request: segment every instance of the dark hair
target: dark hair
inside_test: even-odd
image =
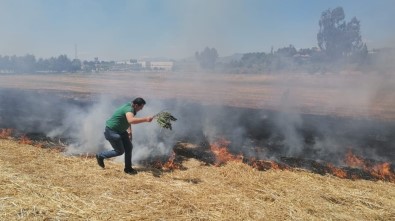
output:
[[[132,103],[135,104],[137,104],[139,106],[147,104],[146,103],[144,99],[140,97],[139,97],[135,99],[134,99]]]

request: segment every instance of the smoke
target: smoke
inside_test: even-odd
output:
[[[71,138],[75,141],[69,145],[67,149],[67,153],[71,154],[86,153],[90,153],[95,152],[101,149],[105,148],[103,134],[105,123],[104,119],[109,116],[110,111],[112,110],[113,106],[110,99],[106,97],[100,97],[99,101],[91,106],[85,109],[71,109],[66,112],[65,116],[62,120],[62,125],[52,130],[47,134],[49,137],[66,136]]]
[[[1,128],[12,128],[26,134],[33,133],[40,133],[46,136],[54,139],[61,138],[66,138],[68,145],[66,149],[66,154],[95,153],[107,149],[112,149],[108,142],[104,138],[104,134],[105,122],[119,105],[129,102],[133,98],[117,98],[107,95],[101,95],[88,100],[80,100],[78,94],[56,93],[49,94],[39,92],[15,90],[0,90],[0,114],[1,112],[0,125]],[[134,160],[138,161],[142,158],[154,155],[164,155],[169,153],[174,144],[174,133],[161,130],[154,122],[150,124],[133,125],[134,145]],[[156,111],[166,109],[162,102],[152,102],[150,107],[148,104],[146,108],[137,114],[137,117],[148,115],[153,115]]]
[[[72,109],[77,107],[78,103],[69,103],[69,107],[65,102],[65,100],[57,96],[48,95],[41,92],[23,91],[2,89],[0,92],[0,101],[1,105],[0,107],[2,119],[1,123],[2,127],[7,127],[26,132],[39,131],[48,131],[61,125],[61,120],[64,116],[64,112],[65,108]]]
[[[155,122],[133,125],[133,162],[137,163],[147,158],[171,154],[173,148],[180,140],[204,146],[223,137],[231,142],[230,149],[235,154],[242,153],[246,156],[259,159],[276,158],[283,156],[292,156],[325,160],[340,163],[343,156],[349,150],[371,159],[393,161],[395,157],[393,152],[395,127],[391,122],[385,122],[373,116],[394,116],[391,107],[394,96],[392,87],[395,81],[392,75],[384,74],[366,75],[345,73],[328,75],[280,75],[275,77],[265,78],[264,84],[259,84],[258,76],[251,76],[257,85],[270,88],[264,100],[258,102],[255,109],[243,107],[255,95],[247,93],[235,86],[235,81],[241,81],[242,86],[244,78],[234,78],[222,75],[215,76],[203,75],[182,76],[177,73],[172,73],[167,76],[159,77],[153,73],[134,78],[136,83],[134,88],[120,87],[117,94],[104,94],[91,96],[86,99],[77,94],[63,92],[47,94],[48,93],[7,89],[0,90],[0,128],[14,128],[26,133],[39,132],[54,139],[61,137],[68,139],[67,154],[93,153],[112,148],[103,136],[105,122],[117,107],[139,96],[144,97],[148,104],[136,117],[152,116],[162,110],[170,111],[178,120],[174,123],[172,131],[161,129]],[[258,91],[252,83],[247,90]],[[158,94],[157,87],[162,87]]]
[[[290,94],[290,90],[286,90],[283,94],[280,101],[279,114],[277,118],[275,119],[275,123],[284,138],[284,144],[287,151],[286,152],[287,155],[293,155],[300,154],[303,149],[303,143],[300,136],[297,131],[297,128],[300,128],[302,123],[302,119],[297,108],[296,103],[296,98]]]

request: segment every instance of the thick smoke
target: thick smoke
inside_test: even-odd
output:
[[[73,142],[68,146],[67,151],[69,154],[80,153],[92,153],[104,148],[104,139],[103,135],[104,127],[104,120],[109,114],[113,105],[108,98],[101,97],[98,101],[85,109],[78,108],[66,109],[65,116],[62,120],[61,118],[62,125],[48,132],[47,136],[51,137],[66,136],[72,138]]]
[[[0,122],[0,128],[13,128],[24,134],[39,133],[54,139],[59,138],[63,138],[67,140],[68,146],[66,149],[66,154],[94,153],[111,147],[105,139],[103,134],[105,125],[105,121],[109,118],[118,105],[128,102],[133,98],[116,99],[110,96],[99,96],[86,100],[79,100],[79,95],[75,94],[59,93],[54,93],[50,94],[30,91],[8,90],[1,90],[0,97],[1,106],[0,111],[1,115]],[[175,134],[160,130],[158,126],[153,123],[152,124],[134,125],[133,129],[135,149],[135,154],[134,159],[138,161],[141,158],[147,157],[153,154],[161,155],[169,153],[174,144],[172,140]],[[166,108],[159,102],[154,102],[136,116],[152,115],[157,111]],[[163,134],[167,139],[163,139]]]

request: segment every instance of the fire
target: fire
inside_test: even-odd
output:
[[[14,130],[10,129],[6,128],[7,129],[0,129],[0,139],[6,139],[10,137],[13,131]]]
[[[172,154],[167,162],[163,164],[162,168],[170,170],[179,169],[182,167],[178,164],[174,162],[176,156],[175,152],[172,152]]]
[[[158,169],[170,170],[181,169],[182,167],[179,163],[175,162],[176,157],[176,153],[174,152],[172,152],[172,153],[167,161],[163,163],[163,161],[161,160],[157,160],[155,161],[153,166]]]
[[[365,163],[363,159],[364,158],[361,158],[355,155],[351,152],[351,150],[350,149],[346,155],[345,160],[345,162],[346,164],[351,167],[360,167],[360,168],[364,167]]]
[[[378,178],[376,179],[387,180],[393,182],[395,181],[395,173],[391,171],[391,167],[390,163],[386,162],[382,163],[375,163],[369,162],[360,157],[355,155],[350,151],[349,151],[346,156],[345,161],[346,164],[351,167],[356,167],[360,168],[371,175],[373,177]]]
[[[336,167],[332,164],[328,163],[327,166],[327,167],[330,172],[330,174],[331,174],[340,178],[346,178],[348,177],[347,172],[340,168]]]
[[[223,138],[222,138],[211,144],[210,143],[210,147],[212,152],[215,156],[215,165],[218,166],[230,161],[242,162],[243,158],[243,157],[241,154],[237,155],[236,156],[230,153],[227,148],[230,143],[231,142]]]
[[[283,169],[283,166],[281,166],[277,163],[273,161],[261,160],[259,160],[251,159],[249,164],[254,168],[261,171],[272,169]]]
[[[215,156],[215,164],[213,165],[219,166],[226,163],[230,161],[237,162],[243,162],[256,169],[262,171],[270,169],[286,169],[288,168],[284,165],[280,165],[280,164],[270,160],[258,160],[254,158],[245,158],[242,154],[234,155],[228,151],[228,147],[230,143],[230,141],[229,141],[224,138],[221,138],[214,142],[215,143],[210,144],[210,147],[212,152]]]
[[[33,143],[33,141],[29,139],[26,135],[22,135],[19,140],[19,143],[22,144],[27,144],[32,145]]]
[[[389,180],[394,181],[395,181],[395,174],[390,171],[390,164],[387,162],[379,164],[373,166],[372,168],[372,172],[375,176],[376,177],[380,177],[378,178],[385,179],[387,176]]]

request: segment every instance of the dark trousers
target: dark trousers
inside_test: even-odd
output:
[[[114,150],[104,151],[98,154],[100,157],[105,158],[110,158],[118,156],[125,154],[125,168],[131,168],[132,166],[132,152],[133,146],[130,139],[129,138],[127,131],[120,133],[111,129],[107,127],[105,129],[104,135],[105,137],[110,143]]]

